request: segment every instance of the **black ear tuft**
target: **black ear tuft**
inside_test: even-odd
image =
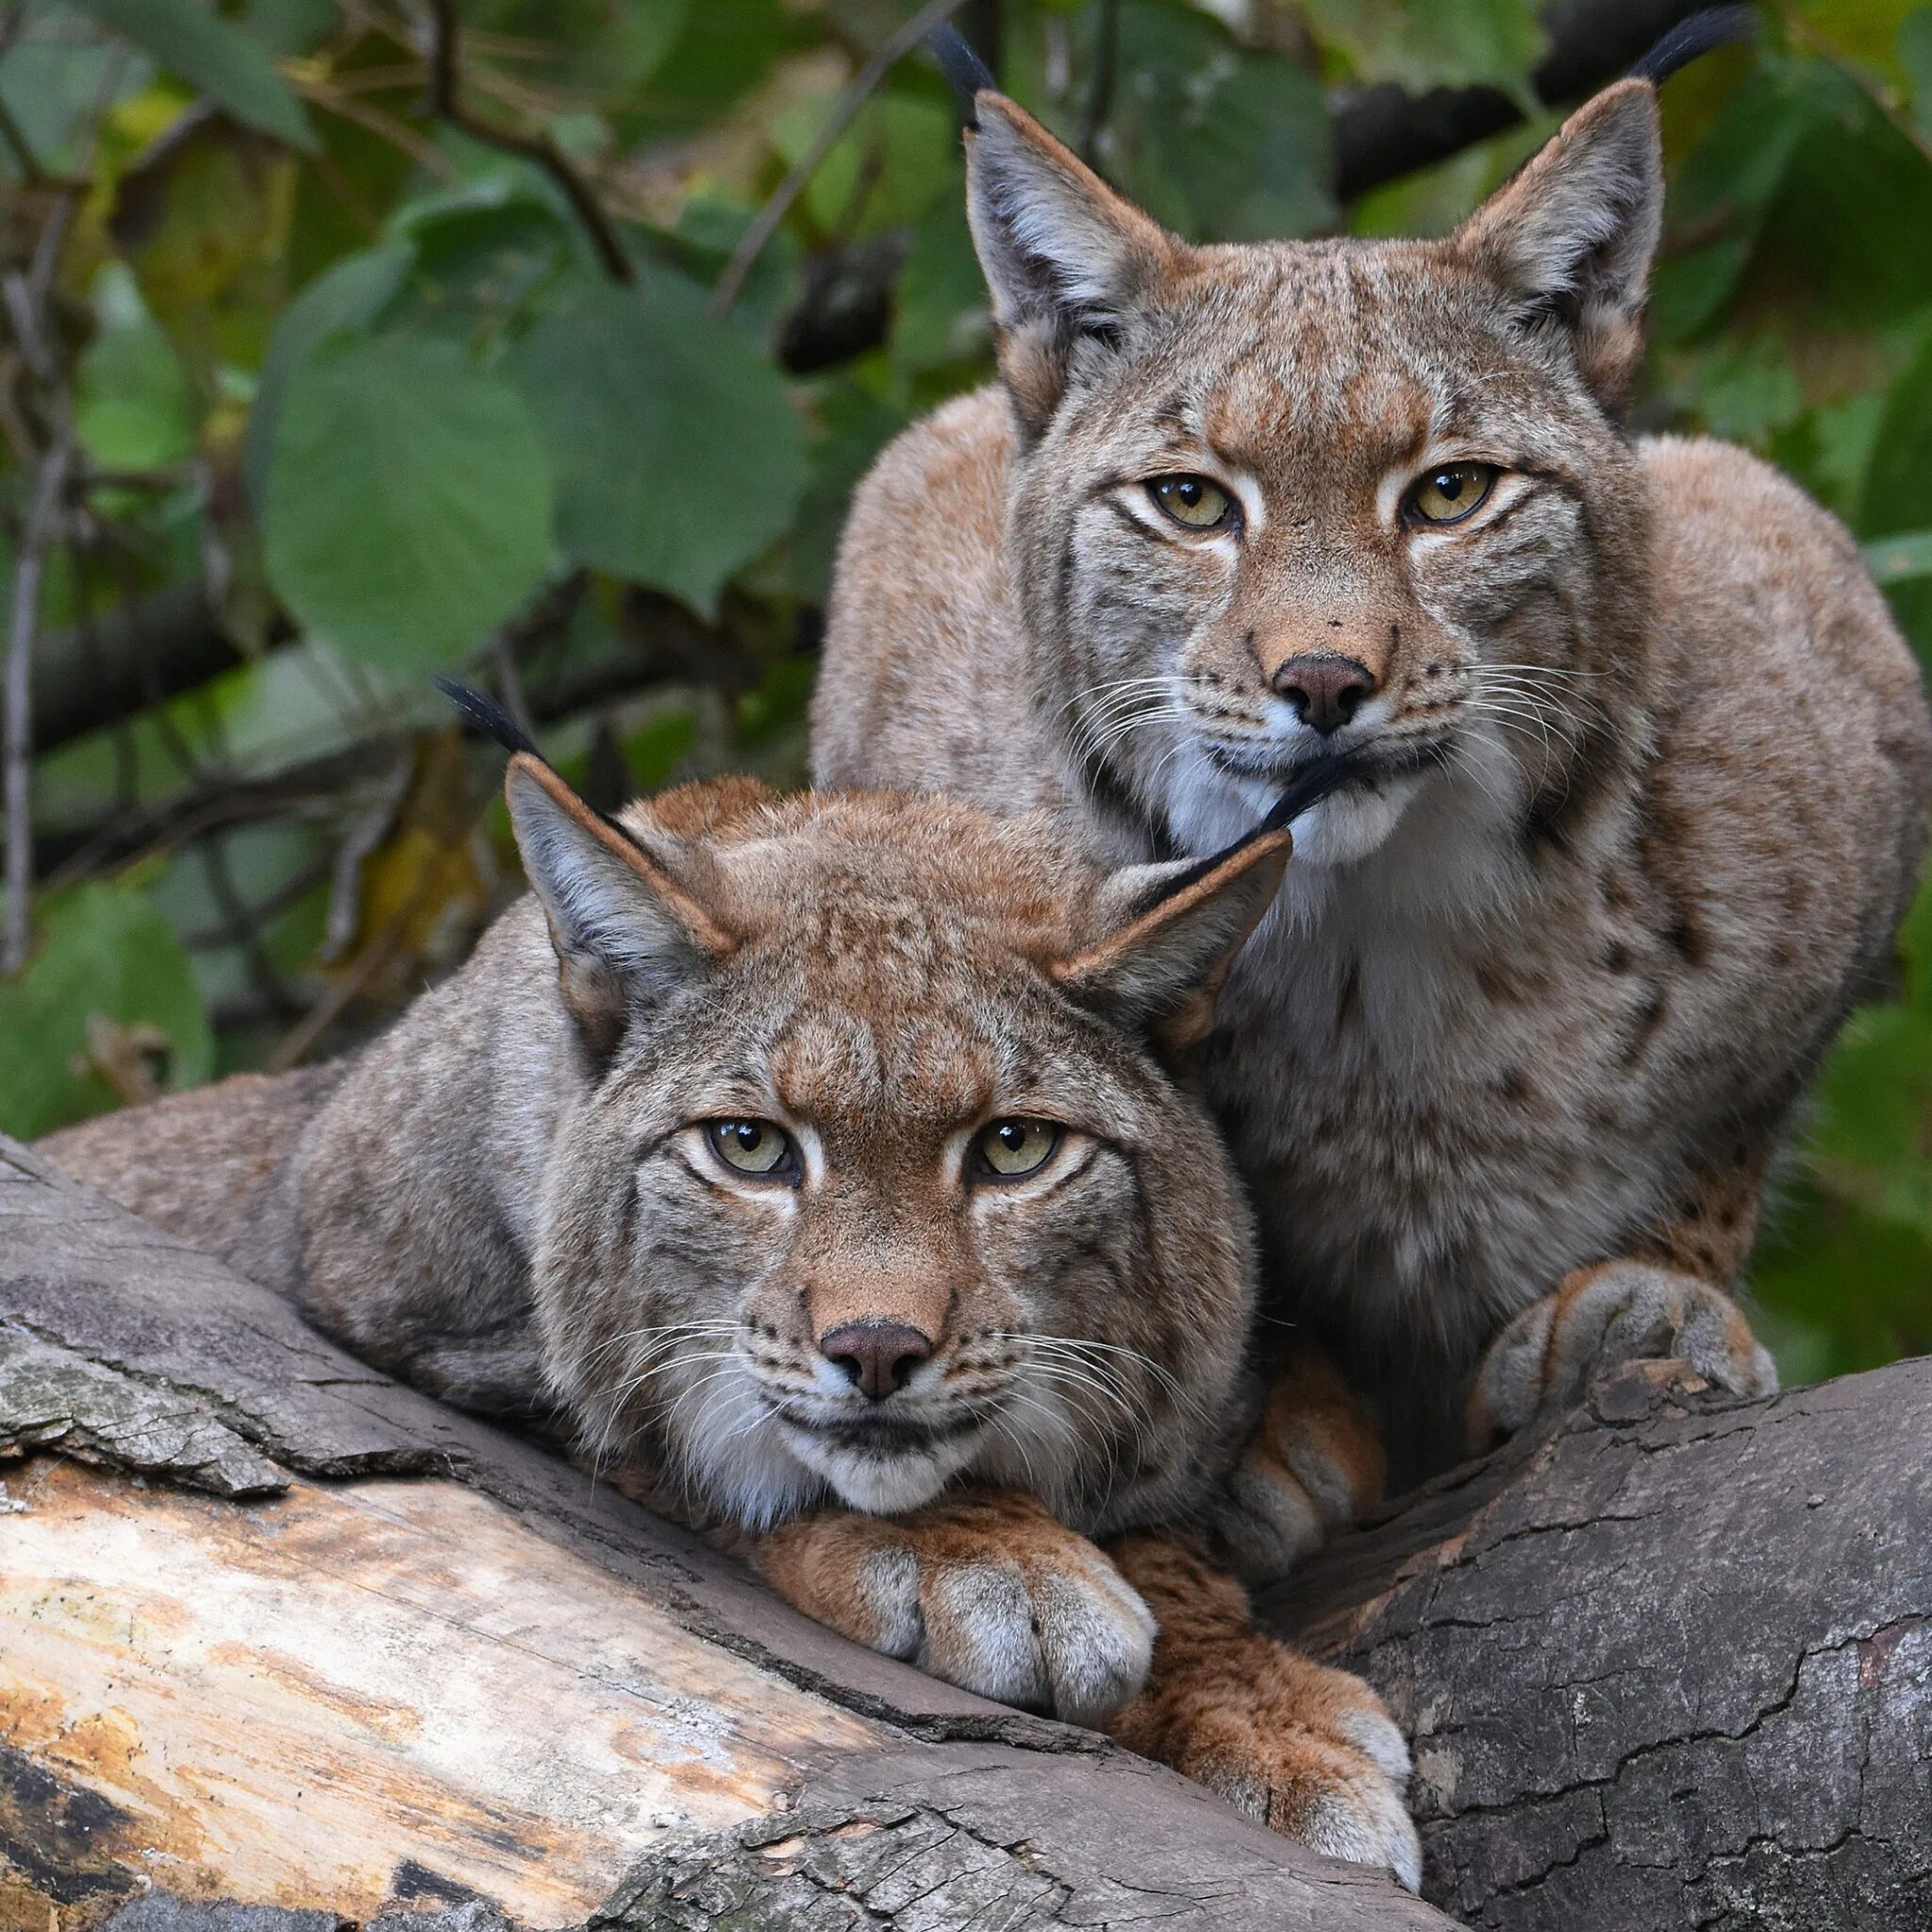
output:
[[[506,750],[513,754],[524,753],[541,759],[542,756],[529,737],[501,706],[479,692],[454,680],[439,676],[435,682],[466,723],[495,740]]]
[[[962,119],[968,127],[977,126],[975,96],[982,91],[998,92],[998,82],[978,53],[957,28],[949,24],[929,34],[926,44],[958,98]]]
[[[1671,29],[1631,68],[1629,76],[1658,86],[1684,66],[1720,46],[1752,39],[1757,30],[1755,9],[1747,5],[1729,5],[1698,11]]]
[[[1362,750],[1357,746],[1324,758],[1306,767],[1288,785],[1257,829],[1262,833],[1291,825],[1292,821],[1364,773],[1368,761]]]

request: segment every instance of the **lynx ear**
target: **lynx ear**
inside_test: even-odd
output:
[[[1652,260],[1660,232],[1663,189],[1657,93],[1649,79],[1632,78],[1605,90],[1574,113],[1546,145],[1457,230],[1452,244],[1474,258],[1520,303],[1524,321],[1555,319],[1572,330],[1581,372],[1600,399],[1613,406],[1622,400],[1641,354],[1641,320]]]
[[[561,995],[592,1052],[601,1058],[615,1049],[631,1016],[732,951],[737,941],[701,903],[691,877],[701,869],[698,855],[670,836],[637,833],[591,809],[541,758],[520,751],[508,766],[506,791],[511,823],[532,888],[543,908],[558,958]]]
[[[1150,1029],[1163,1044],[1176,1049],[1193,1044],[1210,1030],[1216,999],[1234,958],[1277,892],[1292,843],[1287,830],[1258,832],[1213,858],[1128,867],[1115,873],[1101,891],[1097,916],[1102,937],[1081,953],[1050,968],[1051,976],[1084,1005],[1100,1006],[1123,1021]]]
[[[1075,361],[1118,341],[1140,297],[1171,267],[1180,244],[1126,201],[1010,99],[983,90],[973,99],[976,125],[968,131],[968,217],[1001,334],[1001,367],[1027,434],[1038,434],[1058,407]]]

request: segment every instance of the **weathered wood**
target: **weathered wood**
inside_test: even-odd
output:
[[[1328,1549],[1268,1607],[1278,1623],[1376,1682],[1413,1741],[1426,1893],[1467,1924],[1499,1932],[1924,1932],[1932,1924],[1932,1361],[1917,1360],[1745,1406],[1713,1406],[1680,1368],[1657,1363],[1624,1373],[1547,1440],[1444,1479],[1387,1520]]]
[[[397,1386],[333,1348],[273,1297],[0,1141],[0,1456],[15,1457],[0,1508],[0,1932],[322,1932],[379,1922],[386,1932],[497,1932],[520,1926],[959,1927],[1421,1928],[1447,1922],[1374,1873],[1317,1858],[1250,1824],[1205,1792],[1094,1736],[993,1706],[849,1645],[784,1607],[732,1563],[552,1456]]]
[[[1417,1926],[1446,1922],[1371,1874],[1310,1858],[1095,1737],[991,1706],[850,1646],[785,1609],[729,1562],[546,1454],[386,1381],[218,1265],[0,1145],[0,1453],[19,1456],[0,1512],[0,1932],[333,1932],[335,1917],[396,1932],[503,1932],[502,1907],[525,1924],[656,1927],[906,1925]],[[1266,1607],[1283,1627],[1372,1676],[1414,1738],[1429,1895],[1466,1923],[1501,1931],[1924,1931],[1932,1907],[1932,1364],[1921,1361],[1744,1407],[1716,1407],[1678,1368],[1628,1371],[1553,1433],[1446,1477],[1325,1552]],[[262,1907],[261,1918],[185,1913],[168,1893]]]

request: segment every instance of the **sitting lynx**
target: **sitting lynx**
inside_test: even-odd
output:
[[[1637,1354],[1681,1354],[1727,1390],[1769,1391],[1774,1370],[1727,1294],[1749,1253],[1765,1169],[1807,1080],[1852,1004],[1880,987],[1926,841],[1932,741],[1917,671],[1845,530],[1785,479],[1735,447],[1670,438],[1632,442],[1616,419],[1633,375],[1662,192],[1655,86],[1636,77],[1601,93],[1447,240],[1191,247],[1124,201],[1008,99],[981,90],[969,143],[969,214],[998,324],[1003,387],[950,403],[891,446],[858,491],[840,558],[812,727],[819,782],[942,789],[1002,811],[1039,808],[1110,860],[1213,851],[1255,822],[1286,781],[1342,754],[1352,779],[1298,827],[1298,864],[1230,978],[1203,1071],[1257,1200],[1271,1292],[1382,1400],[1407,1475],[1574,1397],[1593,1365]]]
[[[1254,1410],[1242,1359],[1255,1294],[1251,1224],[1210,1119],[1164,1070],[1161,1057],[1204,1029],[1223,969],[1280,882],[1287,835],[1261,836],[1217,863],[1100,870],[1055,847],[1043,824],[887,795],[777,800],[748,780],[691,787],[604,820],[526,751],[511,759],[508,798],[534,891],[497,921],[466,968],[352,1059],[274,1080],[248,1077],[53,1136],[44,1150],[62,1166],[283,1292],[359,1355],[473,1407],[528,1407],[553,1396],[588,1456],[625,1465],[658,1500],[737,1543],[791,1601],[854,1638],[984,1693],[1091,1722],[1195,1774],[1305,1843],[1417,1878],[1418,1846],[1401,1800],[1406,1747],[1372,1691],[1249,1629],[1244,1595],[1170,1536],[1135,1534],[1107,1555],[1089,1539],[1199,1514]],[[1374,1436],[1317,1390],[1298,1457],[1319,1497],[1374,1481]]]

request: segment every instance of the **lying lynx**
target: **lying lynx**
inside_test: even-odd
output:
[[[466,968],[352,1059],[274,1080],[248,1077],[53,1136],[44,1151],[129,1207],[224,1255],[368,1359],[476,1407],[558,1404],[588,1457],[623,1465],[658,1501],[739,1544],[785,1596],[855,1639],[987,1694],[1094,1723],[1209,1782],[1291,1837],[1417,1879],[1403,1741],[1369,1689],[1249,1629],[1244,1595],[1170,1536],[1133,1535],[1108,1556],[1089,1539],[1200,1514],[1254,1408],[1242,1357],[1256,1293],[1251,1224],[1211,1121],[1161,1060],[1205,1028],[1221,974],[1281,879],[1287,835],[1261,836],[1215,864],[1099,869],[1057,848],[1042,824],[886,795],[777,800],[748,780],[691,787],[604,820],[531,754],[517,755],[507,780],[512,821],[535,892],[497,921]],[[1315,1491],[1368,1482],[1374,1441],[1319,1388],[1299,1446]]]
[[[1727,1294],[1748,1256],[1766,1167],[1806,1082],[1851,1006],[1881,986],[1926,840],[1931,739],[1917,671],[1845,530],[1790,483],[1744,452],[1707,441],[1629,440],[1616,418],[1634,374],[1662,192],[1655,86],[1632,78],[1588,102],[1520,174],[1446,240],[1191,247],[1123,200],[1008,99],[982,90],[969,143],[969,213],[997,320],[1004,387],[950,403],[891,446],[858,491],[840,558],[812,727],[819,781],[943,789],[1000,810],[1038,808],[1110,858],[1211,852],[1253,824],[1290,777],[1345,752],[1355,776],[1298,828],[1298,864],[1229,981],[1205,1078],[1256,1195],[1271,1291],[1384,1400],[1412,1474],[1574,1395],[1594,1365],[1637,1354],[1684,1354],[1713,1382],[1746,1394],[1774,1387],[1774,1366]]]

